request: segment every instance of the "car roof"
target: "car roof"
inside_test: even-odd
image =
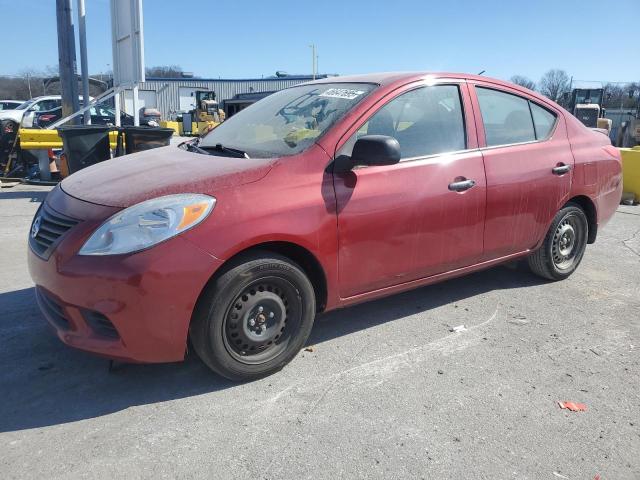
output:
[[[489,77],[465,73],[453,72],[443,72],[420,71],[416,72],[384,72],[342,76],[334,76],[316,80],[309,83],[339,83],[343,82],[348,83],[374,83],[382,86],[387,85],[401,81],[409,82],[413,80],[418,80],[428,78],[447,78],[479,80],[498,84],[511,85],[510,83]]]
[[[31,98],[29,101],[37,101],[45,99],[62,99],[62,95],[42,95],[44,96],[39,96]],[[79,98],[83,98],[83,94],[79,94],[78,96]],[[89,98],[92,99],[91,95]]]
[[[31,98],[30,100],[34,100],[51,99],[61,99],[61,95],[42,95],[44,96],[39,96]]]
[[[451,79],[476,81],[491,84],[498,87],[504,87],[521,92],[542,102],[558,108],[559,106],[539,93],[517,85],[507,81],[481,75],[456,72],[433,72],[426,71],[422,72],[385,72],[357,75],[337,76],[319,79],[305,84],[349,83],[372,83],[382,86],[401,85],[417,81],[429,79]]]

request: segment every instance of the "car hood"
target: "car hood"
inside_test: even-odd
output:
[[[20,123],[25,112],[24,110],[0,110],[0,120],[5,120],[9,119],[13,120],[17,122]]]
[[[169,146],[145,151],[116,158],[96,164],[75,173],[61,182],[60,187],[65,193],[81,200],[101,205],[125,208],[145,200],[171,194],[190,193],[214,194],[216,190],[254,182],[264,177],[271,169],[272,161],[263,159],[252,159],[216,156],[193,153],[174,146]]]

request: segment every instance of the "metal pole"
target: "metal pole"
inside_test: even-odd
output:
[[[33,98],[30,81],[30,74],[28,73],[26,73],[27,83],[28,83],[29,97],[32,98]]]
[[[121,115],[120,100],[120,96],[121,92],[118,92],[114,97],[115,120],[115,123],[117,127],[121,127]]]
[[[89,88],[89,79],[87,53],[86,35],[85,6],[85,0],[77,0],[78,19],[79,29],[79,40],[81,64],[82,87],[83,95],[83,106],[87,107],[90,101]],[[84,124],[87,125],[91,123],[90,109],[84,112]]]
[[[315,80],[316,78],[316,49],[315,44],[312,44],[308,46],[312,49],[312,79]]]
[[[56,0],[56,10],[58,39],[59,71],[62,94],[62,113],[63,117],[68,116],[75,112],[79,108],[78,103],[77,78],[75,66],[75,42],[70,0]]]
[[[140,124],[139,113],[139,104],[138,99],[139,89],[138,84],[135,84],[132,90],[133,101],[134,119],[134,126],[139,126]]]

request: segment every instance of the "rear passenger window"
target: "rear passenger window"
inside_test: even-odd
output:
[[[477,87],[476,89],[484,126],[487,146],[494,146],[534,141],[536,137],[528,100],[515,95],[490,89]]]
[[[356,140],[365,135],[384,135],[396,138],[401,146],[401,158],[406,159],[462,150],[466,149],[466,140],[462,106],[458,87],[453,85],[437,85],[415,89],[400,95],[379,109],[349,140],[342,148],[339,154],[350,155]]]
[[[530,102],[531,110],[535,127],[536,137],[539,140],[544,140],[550,136],[555,125],[556,117],[554,114],[542,107],[541,107],[534,103]]]

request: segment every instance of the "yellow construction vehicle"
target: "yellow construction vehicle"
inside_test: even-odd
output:
[[[217,126],[225,119],[225,112],[219,106],[216,100],[215,92],[211,91],[195,91],[196,101],[195,108],[178,116],[175,122],[161,122],[161,125],[174,129],[178,135],[191,136],[201,136]]]
[[[195,119],[199,122],[212,122],[221,123],[224,119],[224,112],[219,107],[216,97],[215,92],[211,91],[196,91],[196,109],[192,113]]]

